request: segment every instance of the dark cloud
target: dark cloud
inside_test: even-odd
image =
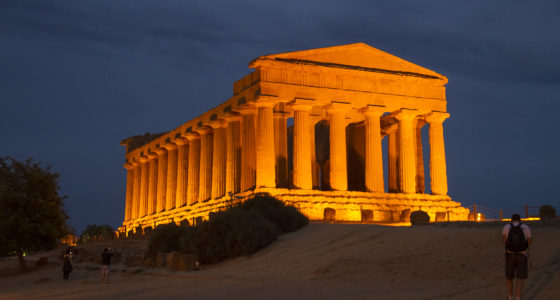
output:
[[[249,72],[247,62],[260,55],[358,42],[365,43],[448,76],[448,106],[452,116],[445,124],[451,195],[466,204],[479,203],[493,208],[520,207],[530,201],[540,204],[550,200],[560,206],[554,193],[560,161],[555,156],[558,143],[552,136],[559,128],[557,95],[560,91],[559,61],[560,40],[555,29],[560,27],[560,6],[556,2],[488,1],[445,2],[437,1],[201,1],[157,0],[39,1],[0,0],[0,133],[3,137],[0,155],[11,155],[19,158],[34,157],[60,171],[63,192],[70,196],[67,202],[73,225],[81,229],[88,223],[108,223],[115,226],[121,222],[124,202],[124,148],[118,144],[122,138],[136,134],[170,130],[230,97],[233,83]]]

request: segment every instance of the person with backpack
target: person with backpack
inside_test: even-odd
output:
[[[513,214],[511,218],[511,223],[505,225],[502,231],[502,239],[506,249],[505,258],[505,272],[507,284],[507,300],[513,300],[513,293],[514,277],[515,279],[515,300],[520,300],[523,288],[523,282],[528,276],[528,250],[532,240],[531,231],[528,225],[521,222],[521,218],[519,214]]]

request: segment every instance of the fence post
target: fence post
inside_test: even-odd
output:
[[[503,220],[503,212],[500,208],[499,212],[499,216],[500,220]]]
[[[525,208],[525,212],[526,218],[530,218],[529,217],[528,205],[526,203],[524,207]]]
[[[478,222],[478,218],[477,205],[475,204],[473,204],[474,218],[475,223],[477,220]]]

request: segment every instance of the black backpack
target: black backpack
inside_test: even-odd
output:
[[[510,228],[506,244],[506,249],[512,252],[520,252],[524,251],[528,249],[528,242],[523,231],[521,227],[521,223],[517,226],[516,226],[512,223]]]

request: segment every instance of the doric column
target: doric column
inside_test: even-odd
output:
[[[249,190],[255,186],[256,168],[256,151],[255,147],[256,129],[256,108],[249,106],[238,111],[242,114],[241,149],[241,191]]]
[[[258,108],[257,129],[257,137],[256,142],[257,146],[256,161],[256,187],[276,187],[275,161],[274,146],[274,121],[273,110],[274,102],[265,100],[261,100],[255,104]]]
[[[340,190],[344,191],[347,190],[347,158],[346,147],[347,149],[346,140],[346,122],[345,117],[346,113],[350,108],[349,104],[345,103],[332,103],[327,112],[329,116],[330,135],[330,171],[329,175],[331,188],[334,190]]]
[[[225,195],[225,181],[226,163],[227,147],[225,122],[222,120],[213,120],[210,125],[213,129],[212,164],[212,168],[211,197],[214,199],[219,198]]]
[[[274,112],[274,122],[275,139],[274,146],[275,144],[276,176],[276,186],[280,188],[286,188],[289,186],[288,177],[288,163],[287,136],[287,119],[288,117],[286,112]]]
[[[316,154],[315,131],[315,125],[317,121],[316,116],[310,115],[309,120],[309,132],[310,151],[311,163],[312,185],[312,189],[320,189],[320,185],[319,170],[316,159]]]
[[[177,144],[177,180],[176,197],[176,201],[175,208],[181,207],[187,204],[187,192],[186,194],[187,186],[187,176],[188,170],[187,166],[188,158],[188,140],[182,137],[174,139],[174,143]]]
[[[416,110],[402,109],[396,113],[395,116],[399,121],[399,131],[400,135],[399,144],[399,155],[401,176],[400,177],[400,183],[403,193],[416,193],[416,158],[415,147],[413,141],[413,121],[417,114]]]
[[[134,181],[134,166],[128,162],[124,164],[124,166],[127,170],[127,179],[126,190],[125,211],[125,215],[124,220],[127,221],[131,219],[131,207],[133,199]]]
[[[365,115],[365,186],[367,191],[372,192],[384,192],[383,162],[382,153],[381,137],[380,118],[385,111],[385,106],[369,105],[360,111]]]
[[[294,113],[293,149],[293,186],[296,188],[310,190],[312,189],[312,177],[310,131],[310,120],[309,113],[312,107],[310,101],[302,100],[295,100],[291,106]]]
[[[162,146],[168,150],[167,159],[167,177],[166,190],[165,210],[172,210],[175,206],[176,199],[177,179],[177,168],[178,170],[177,161],[177,145],[171,142],[167,142]]]
[[[149,167],[148,159],[146,156],[142,156],[139,160],[141,164],[141,169],[140,192],[140,200],[138,208],[138,218],[142,217],[146,215],[147,207],[148,189],[149,171],[148,167]]]
[[[158,157],[157,153],[152,152],[148,154],[149,162],[149,173],[148,194],[148,198],[147,213],[148,215],[156,213],[157,203],[157,196],[158,174]]]
[[[212,178],[212,135],[212,129],[209,127],[202,127],[197,129],[197,131],[200,135],[200,165],[199,184],[199,188],[198,201],[202,202],[207,200],[211,198]]]
[[[188,170],[187,181],[188,179],[187,190],[187,205],[191,205],[194,203],[198,202],[199,185],[200,165],[200,135],[197,133],[191,133],[186,134],[186,137],[189,141],[189,149]]]
[[[158,177],[157,191],[156,208],[156,212],[160,212],[165,210],[166,201],[167,185],[167,168],[168,154],[166,148],[159,148],[154,151],[158,154],[158,174],[157,179]]]
[[[442,125],[443,121],[449,117],[448,113],[434,111],[427,116],[426,115],[426,120],[430,125],[429,131],[430,153],[430,166],[431,188],[432,194],[442,195],[446,195],[448,191],[446,168],[445,148],[444,144],[443,127]]]
[[[422,141],[422,131],[421,133],[422,128],[425,124],[424,119],[416,118],[413,122],[413,133],[416,157],[416,193],[420,193],[423,194],[425,190],[424,183],[425,185],[424,170],[423,152]]]
[[[134,163],[133,161],[134,171],[134,175],[133,194],[133,198],[131,202],[131,219],[134,220],[138,218],[138,213],[140,201],[141,173],[141,165],[139,162],[135,161]]]
[[[399,134],[398,125],[389,133],[388,138],[388,186],[389,192],[393,193],[397,193],[401,191],[400,185],[399,158]]]
[[[240,171],[241,153],[240,138],[241,120],[241,116],[236,114],[228,114],[226,117],[227,123],[226,142],[227,146],[226,157],[226,193],[236,193],[240,191]]]

